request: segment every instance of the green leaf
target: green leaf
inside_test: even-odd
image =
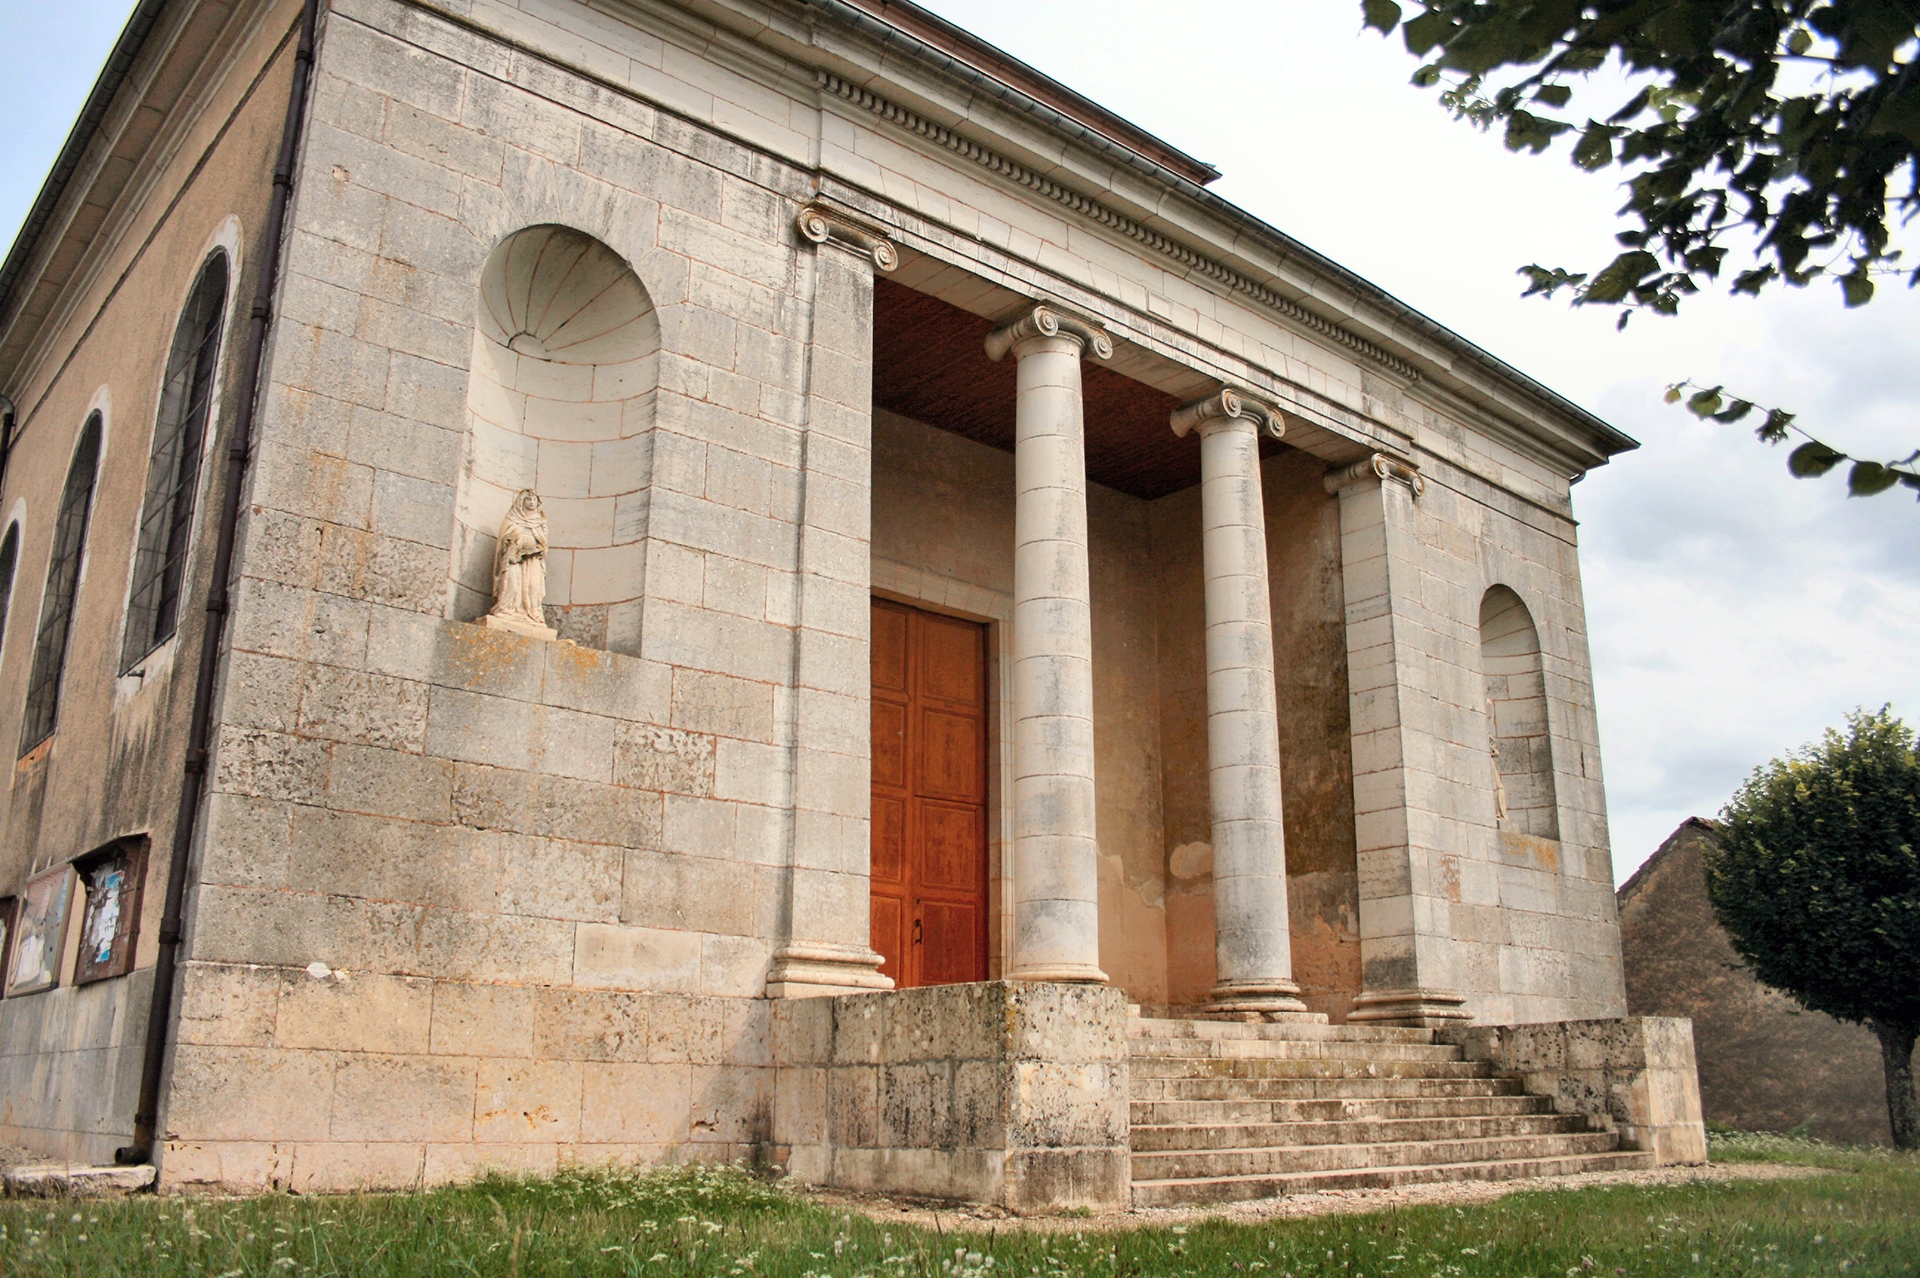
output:
[[[1795,419],[1795,414],[1781,409],[1770,409],[1763,424],[1756,429],[1756,437],[1764,443],[1777,444],[1787,439],[1788,428]]]
[[[1810,441],[1794,449],[1787,460],[1790,473],[1799,478],[1807,478],[1825,475],[1841,462],[1848,459],[1846,455],[1818,441]]]
[[[1900,474],[1876,462],[1861,461],[1855,463],[1848,474],[1849,497],[1872,496],[1894,487],[1900,482]]]
[[[1843,290],[1844,303],[1849,309],[1867,304],[1872,299],[1874,292],[1874,285],[1871,279],[1863,273],[1855,273],[1840,277],[1839,281]]]
[[[1390,33],[1399,23],[1402,11],[1399,5],[1392,0],[1361,0],[1365,25],[1378,30],[1384,34]]]
[[[1573,163],[1586,171],[1594,171],[1611,163],[1614,157],[1612,139],[1620,130],[1597,122],[1590,122],[1575,145],[1572,154]]]
[[[1417,57],[1423,57],[1451,31],[1452,25],[1447,16],[1437,10],[1430,10],[1407,22],[1402,28],[1404,40],[1410,53]]]
[[[1804,28],[1796,28],[1790,35],[1787,42],[1787,48],[1790,53],[1796,55],[1804,55],[1812,43],[1812,34]]]
[[[1663,397],[1665,403],[1671,405],[1679,402],[1683,394],[1683,388],[1687,383],[1683,382],[1671,385],[1667,387]]]
[[[1565,107],[1572,97],[1571,87],[1564,85],[1550,84],[1541,86],[1533,95],[1533,99],[1555,108]]]
[[[1723,424],[1730,424],[1742,420],[1751,413],[1754,405],[1746,400],[1735,399],[1724,409],[1713,414],[1713,419]]]
[[[1616,303],[1624,299],[1630,290],[1648,275],[1658,270],[1659,264],[1653,254],[1639,250],[1621,253],[1591,281],[1581,298],[1581,302]]]
[[[1413,76],[1411,82],[1415,87],[1426,88],[1431,87],[1439,81],[1441,73],[1441,69],[1438,64],[1431,64],[1418,69]]]
[[[1718,412],[1722,406],[1721,392],[1724,387],[1716,386],[1698,391],[1687,400],[1687,408],[1698,417],[1708,417]]]

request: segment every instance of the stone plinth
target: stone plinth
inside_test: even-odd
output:
[[[1657,1165],[1706,1163],[1707,1149],[1691,1024],[1686,1018],[1628,1017],[1623,1018],[1464,1028],[1442,1031],[1438,1038],[1461,1046],[1468,1059],[1487,1061],[1522,1078],[1526,1092],[1552,1097],[1560,1113],[1579,1113],[1610,1122],[1626,1146],[1653,1153]]]
[[[996,1204],[1017,1211],[1118,1207],[1130,1201],[1126,995],[1110,987],[1045,983],[987,982],[801,1000],[776,1007],[775,1052],[781,1063],[775,1104],[774,1137],[796,1179],[844,1188]]]

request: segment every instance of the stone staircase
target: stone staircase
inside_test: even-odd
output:
[[[1652,1167],[1652,1154],[1621,1149],[1615,1132],[1594,1129],[1584,1116],[1557,1114],[1548,1098],[1525,1094],[1518,1081],[1499,1076],[1492,1065],[1464,1060],[1460,1048],[1436,1043],[1432,1030],[1302,1023],[1270,1024],[1137,1017],[1130,1018],[1132,1183],[1134,1206],[1164,1206],[1244,1200],[1328,1189],[1366,1188],[1451,1180],[1491,1180]]]

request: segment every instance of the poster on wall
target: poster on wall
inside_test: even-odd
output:
[[[80,949],[73,977],[76,985],[123,975],[132,970],[139,917],[145,858],[143,842],[127,841],[111,846],[80,861],[78,869],[86,900],[82,914]]]
[[[9,997],[51,989],[58,981],[76,876],[72,865],[62,865],[30,880],[20,895],[10,946],[10,955],[4,992]]]

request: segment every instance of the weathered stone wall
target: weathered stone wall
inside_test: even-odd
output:
[[[70,291],[18,366],[0,369],[0,382],[19,405],[18,433],[6,470],[5,521],[20,520],[21,545],[0,658],[0,748],[16,755],[60,494],[79,434],[92,409],[103,414],[104,440],[53,737],[16,765],[0,808],[0,895],[12,895],[35,873],[132,834],[150,838],[134,972],[84,986],[70,986],[79,928],[72,929],[60,987],[0,1002],[0,1140],[80,1163],[107,1162],[131,1137],[154,964],[200,646],[215,522],[225,478],[224,453],[260,260],[257,252],[290,79],[297,0],[278,0],[212,24],[205,47],[186,40],[168,58],[136,68],[129,87],[151,113],[122,151],[96,153],[75,178],[67,199],[106,199],[90,183],[127,183],[150,194],[83,255],[58,264],[56,274]],[[196,540],[187,567],[177,633],[121,676],[126,609],[157,407],[175,325],[204,261],[217,246],[228,252],[230,271],[220,362],[195,505]]]
[[[763,1137],[771,1086],[763,995],[777,944],[865,937],[869,274],[850,256],[797,243],[790,225],[809,188],[798,172],[413,9],[371,0],[333,7],[321,43],[253,482],[171,1089],[163,1176],[168,1184],[396,1185],[460,1175],[484,1160],[540,1169],[565,1159],[741,1158]],[[481,264],[506,236],[541,223],[568,226],[601,240],[635,270],[657,310],[660,342],[638,655],[543,643],[449,619],[448,578]]]
[[[1691,1027],[1684,1018],[1632,1017],[1444,1030],[1441,1039],[1461,1045],[1468,1060],[1487,1061],[1521,1079],[1527,1093],[1551,1097],[1560,1113],[1579,1113],[1618,1132],[1625,1147],[1651,1152],[1659,1165],[1704,1163],[1708,1153]]]
[[[1418,491],[1395,479],[1358,481],[1342,493],[1343,581],[1347,609],[1362,928],[1368,939],[1364,978],[1369,990],[1439,989],[1466,996],[1465,1010],[1484,1024],[1617,1016],[1625,1008],[1584,614],[1572,522],[1438,457],[1428,457]],[[1560,839],[1502,838],[1496,821],[1486,688],[1479,662],[1479,603],[1492,585],[1504,585],[1523,601],[1538,627]]]
[[[1619,914],[1629,1008],[1637,1015],[1691,1018],[1706,1120],[1746,1130],[1803,1131],[1830,1142],[1886,1144],[1890,1138],[1879,1044],[1869,1030],[1805,1008],[1752,978],[1714,916],[1706,892],[1701,852],[1714,835],[1709,822],[1694,817],[1683,823],[1619,891]]]
[[[774,1023],[780,1074],[773,1123],[775,1151],[796,1179],[851,1189],[909,1194],[997,1204],[1018,1211],[1124,1207],[1130,1202],[1129,1071],[1126,995],[1110,987],[991,982],[799,1001],[779,1006]]]

